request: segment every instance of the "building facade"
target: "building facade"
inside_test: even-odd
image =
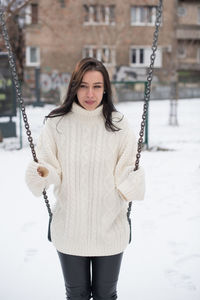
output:
[[[198,1],[180,0],[177,12],[177,18],[176,35],[178,46],[177,54],[178,58],[179,78],[184,81],[185,80],[194,82],[199,81],[200,77],[200,2]]]
[[[29,87],[34,88],[35,76],[35,69],[40,68],[42,96],[49,98],[56,99],[64,93],[71,74],[77,61],[84,57],[90,56],[95,57],[103,62],[108,69],[111,79],[117,81],[134,81],[146,79],[147,69],[150,63],[151,47],[153,39],[157,0],[87,0],[83,1],[61,0],[34,0],[27,9],[26,20],[26,72],[25,81]],[[191,73],[197,79],[200,74],[200,6],[199,1],[169,0],[164,0],[164,7],[159,39],[159,45],[156,56],[154,74],[154,82],[168,84],[172,81],[177,80],[177,74],[183,81],[191,78]]]

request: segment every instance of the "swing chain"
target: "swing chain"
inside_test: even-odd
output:
[[[138,140],[138,145],[136,157],[135,166],[134,171],[138,170],[139,166],[140,152],[141,154],[143,140],[144,130],[146,122],[146,119],[148,108],[150,97],[151,89],[151,85],[153,77],[153,72],[154,62],[156,57],[156,53],[158,42],[159,30],[161,22],[162,13],[163,5],[163,0],[159,0],[159,4],[156,8],[156,12],[155,31],[153,37],[152,51],[153,51],[150,57],[150,65],[148,71],[147,81],[147,85],[145,91],[144,101],[142,118],[141,127],[139,134],[140,138]],[[127,212],[127,217],[130,228],[130,233],[129,244],[131,241],[131,231],[132,233],[131,225],[130,212],[131,214],[132,200],[129,204]]]
[[[8,52],[8,59],[11,70],[13,80],[16,92],[16,95],[18,103],[21,109],[24,122],[26,130],[26,133],[28,137],[29,145],[31,149],[32,154],[34,162],[38,162],[36,155],[36,153],[34,148],[33,139],[31,135],[30,127],[28,122],[28,118],[25,111],[25,107],[20,84],[16,68],[16,63],[15,58],[10,45],[8,34],[4,17],[4,11],[2,7],[0,7],[0,24],[2,29],[2,33],[5,43],[6,48]],[[46,192],[44,188],[43,193],[43,194],[47,208],[49,215],[50,219],[52,216],[52,214],[48,199]]]

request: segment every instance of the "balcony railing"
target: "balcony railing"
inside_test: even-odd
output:
[[[179,3],[189,3],[187,2],[192,3],[193,2],[194,3],[198,2],[199,4],[199,0],[178,0]]]
[[[200,69],[200,63],[192,63],[182,62],[178,64],[178,68],[181,70],[186,70],[199,71]]]
[[[200,40],[200,25],[178,25],[177,29],[176,30],[176,35],[177,39],[185,40],[189,39],[190,40]]]

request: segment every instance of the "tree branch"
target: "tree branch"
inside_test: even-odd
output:
[[[12,16],[18,15],[21,10],[28,5],[31,1],[32,0],[28,0],[24,1],[25,2],[21,4],[21,5],[14,9],[12,9],[12,7],[16,2],[16,0],[12,0],[7,6],[5,12],[7,16],[6,19],[6,21]]]

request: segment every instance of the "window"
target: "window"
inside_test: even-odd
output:
[[[96,24],[97,23],[100,21],[99,9],[97,8],[100,8],[96,5],[91,5],[91,18],[93,15],[93,20]]]
[[[133,24],[137,23],[137,20],[138,16],[136,16],[136,14],[137,8],[135,7],[131,7],[131,24]]]
[[[197,48],[197,61],[200,65],[200,48]]]
[[[147,47],[141,46],[134,46],[130,48],[130,65],[136,67],[149,67],[150,63],[150,57],[152,52],[151,47],[152,46]],[[154,66],[157,67],[161,67],[162,65],[162,54],[161,49],[157,49],[155,62]]]
[[[180,6],[177,8],[177,15],[180,17],[186,16],[186,7]]]
[[[101,5],[100,8],[100,12],[103,24],[104,23],[106,22],[106,9],[104,5]]]
[[[132,49],[132,53],[131,56],[132,54],[131,62],[134,64],[144,64],[144,49]]]
[[[179,45],[178,48],[178,57],[181,58],[185,58],[186,56],[186,49],[183,45]]]
[[[32,20],[32,24],[37,24],[38,22],[38,4],[31,4],[32,14],[31,13]]]
[[[85,23],[89,22],[89,6],[88,5],[84,5],[84,13],[85,11],[84,21]]]
[[[26,5],[25,12],[25,23],[28,24],[26,25],[31,24],[31,7],[29,4],[27,7]]]
[[[198,7],[198,24],[200,24],[200,7]]]
[[[110,5],[109,8],[109,13],[108,11],[109,17],[109,19],[111,24],[115,22],[115,6],[114,5]]]
[[[31,46],[32,47],[27,47],[26,50],[26,66],[39,66],[40,64],[40,51],[39,47],[35,47]]]
[[[66,6],[65,1],[66,0],[59,0],[61,8],[64,8]]]
[[[83,49],[83,57],[93,57],[101,61],[107,66],[111,66],[115,65],[115,51],[114,47],[106,46],[99,47],[95,46],[85,46]]]
[[[103,5],[83,5],[84,11],[84,24],[87,25],[111,25],[115,24],[115,5],[111,5],[107,6]]]
[[[156,7],[154,6],[131,6],[131,25],[141,25],[139,26],[149,25],[153,26],[155,24],[156,14]]]
[[[25,21],[27,25],[32,24],[37,24],[38,22],[38,5],[37,3],[33,3],[29,5],[28,5],[25,10],[26,14],[25,15]]]

